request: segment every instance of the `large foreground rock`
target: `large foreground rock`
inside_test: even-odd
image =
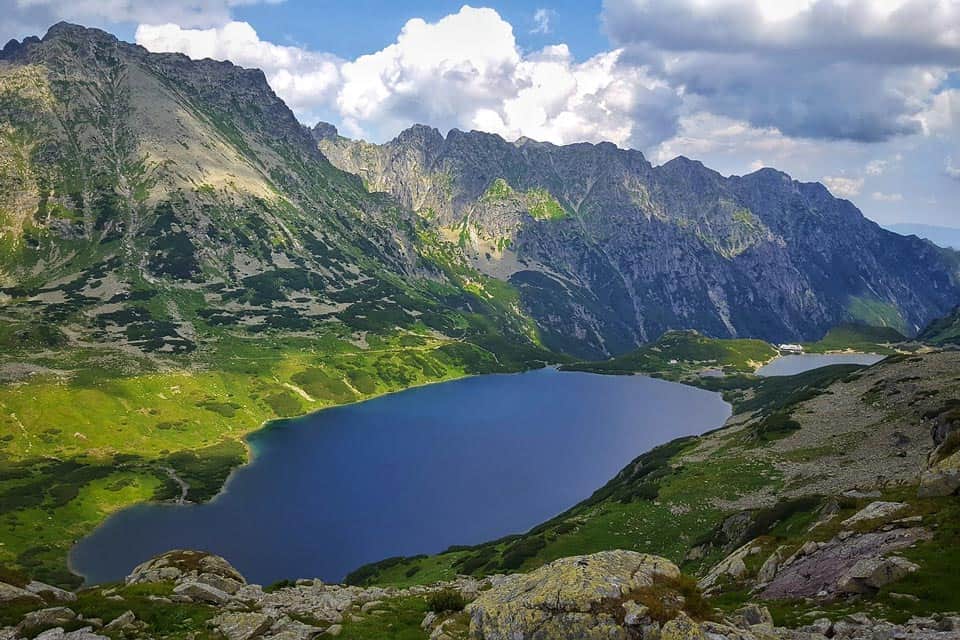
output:
[[[274,621],[272,617],[261,613],[253,612],[224,612],[210,621],[228,640],[252,640],[262,635],[271,628]]]
[[[512,576],[480,595],[467,609],[471,616],[471,636],[482,640],[553,640],[602,638],[606,640],[626,639],[630,636],[623,622],[624,605],[632,591],[650,586],[660,579],[674,579],[680,576],[679,569],[671,562],[661,557],[628,551],[615,550],[557,560],[528,574]]]
[[[175,584],[175,592],[209,602],[222,602],[238,592],[246,583],[245,578],[227,561],[222,557],[200,551],[186,550],[175,550],[163,554],[139,565],[124,580],[128,584],[167,582]]]
[[[918,497],[924,498],[935,497],[942,497],[954,495],[960,490],[960,470],[950,470],[930,469],[923,472],[921,476]]]
[[[40,596],[25,589],[12,585],[6,583],[0,582],[0,603],[6,603],[16,601],[32,601],[41,602]]]

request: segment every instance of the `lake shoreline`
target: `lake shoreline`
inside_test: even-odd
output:
[[[192,506],[215,504],[229,494],[231,484],[237,473],[255,464],[257,453],[250,440],[278,425],[296,421],[306,420],[332,409],[340,409],[359,405],[410,391],[440,384],[461,381],[469,379],[496,376],[515,376],[544,369],[552,369],[566,373],[577,373],[568,370],[560,363],[545,363],[541,366],[515,371],[497,373],[467,374],[423,382],[399,389],[388,391],[346,403],[332,405],[294,416],[265,420],[259,427],[244,434],[239,440],[243,445],[246,452],[245,461],[241,464],[233,467],[216,494],[209,499],[199,502],[193,502],[188,499],[184,502],[174,501],[144,501],[126,507],[120,511],[125,511],[143,505],[155,505]],[[652,372],[599,372],[589,372],[601,375],[621,375],[642,377],[679,384],[695,389],[712,393],[722,397],[721,392],[697,386],[692,380],[674,380],[656,375]],[[815,356],[844,355],[883,356],[879,354],[861,352],[848,349],[829,353],[801,354]],[[87,581],[87,576],[77,570],[73,562],[73,552],[80,540],[71,547],[66,566],[71,572]],[[94,536],[118,511],[104,518],[93,530],[86,534],[81,540]],[[701,435],[718,431],[727,428],[729,421],[736,415],[732,413],[720,424],[705,431]],[[758,366],[753,375],[762,368],[781,358],[799,354],[779,354]],[[639,456],[649,450],[634,452]],[[669,443],[669,440],[654,447]]]
[[[273,426],[285,426],[263,442],[250,442],[254,460],[234,470],[215,499],[201,505],[188,505],[187,515],[169,515],[180,510],[177,505],[141,503],[111,516],[84,539],[114,537],[116,554],[132,553],[145,544],[129,523],[147,518],[171,518],[180,524],[172,533],[189,537],[198,531],[221,535],[207,519],[235,512],[238,504],[250,509],[252,495],[287,496],[274,508],[289,511],[295,502],[303,520],[333,517],[340,530],[355,535],[386,525],[351,524],[351,512],[360,503],[364,510],[383,511],[384,522],[405,523],[410,532],[422,529],[431,534],[419,542],[423,534],[392,534],[382,542],[389,555],[440,551],[451,544],[474,543],[525,530],[586,498],[637,455],[680,436],[687,437],[722,427],[733,408],[717,393],[643,376],[616,381],[596,375],[560,372],[554,367],[531,371],[457,378],[451,391],[423,393],[425,385],[400,398],[378,398],[389,403],[353,403],[337,407],[344,415],[315,412],[309,417],[273,421],[255,437],[270,433]],[[92,570],[90,562],[122,562],[96,550],[103,542],[71,548],[70,568],[92,584],[105,581],[103,570]],[[356,496],[343,504],[343,511],[331,511],[346,492],[358,491],[370,477],[380,478],[367,498]],[[319,485],[290,474],[304,465],[303,456],[311,456],[308,466],[322,470]],[[259,522],[296,522],[286,515],[250,517]],[[343,567],[343,574],[381,555],[360,555],[357,562]],[[282,444],[312,440],[324,443],[314,455],[308,445]],[[164,542],[173,546],[197,546],[175,536]],[[311,492],[305,502],[295,498],[305,487]],[[490,511],[466,514],[458,510],[481,507]],[[467,492],[439,500],[439,495],[458,490]],[[312,419],[303,430],[289,423]],[[335,448],[343,439],[355,443],[346,449]],[[372,420],[376,427],[355,424],[358,419]],[[233,531],[232,519],[226,519],[222,531]],[[430,519],[448,520],[453,524],[431,525]],[[384,462],[370,461],[370,447]],[[318,500],[322,513],[313,513],[312,500]],[[504,495],[512,495],[509,505],[498,505]],[[421,417],[403,410],[418,406]],[[318,541],[316,549],[338,549]],[[203,521],[202,529],[181,523]],[[269,549],[263,542],[251,544],[250,548]],[[528,376],[520,385],[515,381],[516,375]],[[218,554],[223,549],[199,545]],[[466,496],[478,491],[479,502]],[[319,576],[339,577],[336,571]],[[285,489],[276,488],[282,476]],[[394,500],[407,500],[394,508]],[[443,475],[449,466],[453,476]]]

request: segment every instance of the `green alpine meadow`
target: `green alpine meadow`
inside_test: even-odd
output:
[[[950,640],[960,633],[960,252],[874,223],[874,213],[929,211],[957,198],[959,46],[939,25],[960,25],[956,3],[903,1],[891,14],[874,3],[819,0],[778,13],[771,4],[612,0],[592,9],[515,3],[420,17],[407,3],[318,8],[302,2],[176,1],[163,6],[137,1],[116,4],[11,3],[0,63],[0,640],[311,640],[315,638],[467,640]],[[759,156],[800,163],[855,161],[818,179],[798,179],[756,160]],[[913,180],[910,152],[935,144],[947,157],[926,181]],[[893,47],[893,27],[932,14],[927,41]],[[794,52],[824,56],[817,97]],[[851,92],[873,96],[877,74],[898,90],[861,111]],[[737,159],[715,170],[674,150],[715,158],[721,148]],[[898,73],[930,67],[923,83],[908,84]],[[755,57],[757,67],[739,76],[742,56]],[[881,110],[923,109],[882,119]],[[796,84],[782,84],[788,61]]]

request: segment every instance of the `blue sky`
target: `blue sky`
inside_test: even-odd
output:
[[[100,27],[156,51],[179,51],[196,58],[209,57],[263,69],[272,87],[306,125],[321,119],[334,123],[344,135],[381,142],[417,121],[439,128],[482,129],[513,139],[523,136],[559,143],[608,141],[640,150],[656,165],[682,154],[697,159],[729,176],[772,165],[801,180],[823,182],[837,196],[851,199],[870,217],[882,223],[906,222],[960,226],[960,0],[644,0],[479,2],[472,6],[447,1],[207,0],[0,0],[4,14],[0,38],[41,34],[58,19]]]
[[[236,8],[236,18],[254,24],[263,38],[279,43],[308,45],[312,49],[328,51],[345,58],[351,58],[380,49],[394,38],[409,18],[417,15],[431,22],[458,11],[464,0],[448,1],[384,2],[380,0],[353,0],[349,2],[325,0],[287,0],[283,11],[277,11],[276,5],[258,5]],[[608,47],[609,42],[603,33],[600,18],[601,2],[567,0],[547,3],[540,1],[484,2],[475,4],[493,8],[506,20],[512,24],[521,47],[531,50],[560,41],[566,43],[577,58],[584,59]],[[551,33],[530,33],[537,27],[533,17],[539,9],[548,7],[551,12]],[[344,24],[356,24],[356,29],[344,29]]]

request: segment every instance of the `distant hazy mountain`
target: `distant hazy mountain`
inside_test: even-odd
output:
[[[928,240],[942,247],[947,247],[955,249],[960,249],[960,228],[921,224],[899,223],[898,224],[886,225],[886,228],[902,235],[914,235]]]
[[[956,254],[889,232],[865,218],[850,202],[834,198],[822,184],[797,182],[772,168],[729,178],[683,156],[655,168],[640,152],[620,149],[609,143],[560,146],[524,139],[512,143],[490,133],[452,131],[445,137],[435,129],[417,124],[382,146],[342,138],[326,123],[313,130],[321,151],[339,168],[360,175],[371,190],[388,192],[457,241],[474,268],[515,285],[524,307],[536,320],[549,347],[587,356],[621,353],[674,328],[694,328],[716,337],[753,336],[773,341],[818,340],[830,327],[845,321],[891,326],[910,334],[948,311],[960,298]]]

